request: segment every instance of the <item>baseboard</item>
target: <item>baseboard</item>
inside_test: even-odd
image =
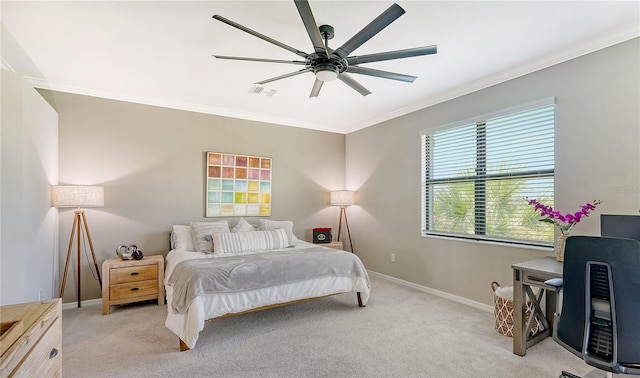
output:
[[[431,294],[459,303],[487,312],[493,313],[495,307],[475,301],[431,288],[400,279],[373,271],[368,270],[368,274],[384,279],[409,287]],[[102,304],[102,299],[100,298],[81,301],[81,306],[93,306]],[[77,302],[67,302],[62,305],[62,310],[77,308]]]
[[[98,299],[85,300],[81,301],[81,305],[82,307],[89,306],[101,305],[102,303],[102,299],[100,298],[96,298]],[[62,304],[62,310],[72,309],[78,307],[77,302],[68,302]]]
[[[431,294],[478,309],[486,312],[493,313],[495,307],[475,301],[431,288],[400,279],[377,272],[368,270],[368,274],[387,280],[409,287]]]

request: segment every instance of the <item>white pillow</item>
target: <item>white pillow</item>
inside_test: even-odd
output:
[[[248,232],[255,231],[254,227],[248,222],[243,218],[240,218],[240,219],[236,225],[235,227],[230,231],[235,233],[240,232]]]
[[[171,248],[174,249],[184,251],[195,251],[192,234],[191,227],[184,225],[174,225],[173,230],[171,234]]]
[[[293,221],[276,221],[264,219],[260,219],[260,225],[259,230],[272,230],[281,228],[284,229],[287,234],[287,237],[290,243],[292,243],[298,240],[296,236],[293,233]]]
[[[232,233],[213,233],[213,238],[214,254],[219,255],[231,255],[243,252],[256,252],[285,248],[289,246],[287,235],[284,229],[277,229],[275,230]]]
[[[207,222],[190,222],[193,238],[193,242],[196,251],[205,253],[209,253],[213,252],[212,235],[214,233],[230,232],[227,220],[219,220],[221,221]]]

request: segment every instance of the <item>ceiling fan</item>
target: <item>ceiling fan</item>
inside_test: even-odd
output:
[[[305,61],[297,60],[292,61],[256,58],[214,55],[217,59],[223,59],[300,65],[305,67],[297,71],[258,82],[254,84],[263,84],[309,72],[315,73],[316,79],[309,97],[317,97],[324,82],[338,79],[364,96],[372,93],[346,73],[359,74],[407,82],[412,82],[418,77],[358,66],[359,64],[412,57],[437,53],[437,45],[398,50],[350,57],[351,53],[398,18],[405,13],[404,9],[395,3],[336,50],[329,47],[328,41],[334,37],[334,28],[329,25],[317,26],[309,4],[307,0],[294,0],[296,6],[312,43],[315,52],[308,54],[262,34],[219,15],[214,15],[213,18],[289,51],[303,58]]]

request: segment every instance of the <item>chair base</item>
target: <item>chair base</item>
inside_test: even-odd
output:
[[[621,375],[610,373],[612,372],[605,372],[601,370],[595,369],[586,375],[587,376],[581,377],[576,375],[569,372],[563,371],[562,371],[560,376],[559,374],[559,378],[602,378],[606,377],[607,378],[611,378],[621,376]]]

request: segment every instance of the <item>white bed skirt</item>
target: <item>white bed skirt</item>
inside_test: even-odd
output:
[[[203,330],[206,320],[229,314],[242,312],[261,307],[285,303],[293,301],[342,293],[354,292],[360,292],[363,306],[367,304],[370,289],[364,279],[360,278],[336,277],[330,277],[311,280],[300,283],[287,284],[238,293],[218,294],[210,294],[197,297],[192,303],[186,313],[179,314],[172,311],[172,306],[168,304],[168,314],[165,325],[174,333],[190,348],[194,348],[199,336],[199,332]],[[172,287],[166,285],[167,302],[171,304],[173,293]],[[354,304],[357,304],[357,299],[354,294]]]

